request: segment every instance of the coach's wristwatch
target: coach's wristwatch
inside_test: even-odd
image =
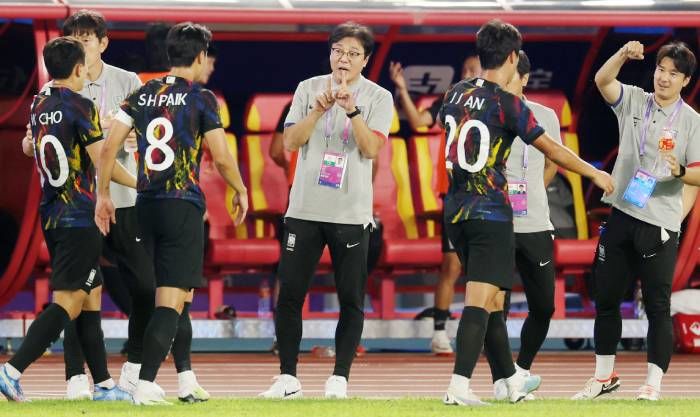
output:
[[[347,117],[351,119],[356,116],[360,114],[361,114],[361,110],[356,106],[354,111],[350,113],[346,113]]]
[[[683,165],[679,165],[679,174],[677,175],[672,175],[676,178],[682,178],[686,173],[686,167]]]

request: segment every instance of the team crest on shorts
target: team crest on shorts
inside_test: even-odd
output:
[[[290,251],[294,251],[296,236],[295,234],[290,233],[288,234],[287,245],[287,250]]]

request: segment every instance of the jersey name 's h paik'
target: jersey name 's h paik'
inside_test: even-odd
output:
[[[139,199],[151,199],[174,198],[185,199],[204,209],[204,197],[199,184],[199,172],[202,153],[202,142],[205,132],[222,127],[215,94],[197,84],[180,77],[167,76],[161,79],[155,79],[150,81],[134,93],[125,101],[116,117],[120,121],[134,128],[137,135],[138,151],[141,156],[138,165],[137,189]]]

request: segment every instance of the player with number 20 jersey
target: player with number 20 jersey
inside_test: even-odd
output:
[[[447,139],[446,162],[451,179],[449,192],[445,202],[445,215],[449,224],[472,219],[512,222],[512,210],[508,201],[507,182],[505,171],[505,165],[514,139],[518,136],[528,145],[544,133],[544,129],[538,125],[531,111],[520,98],[505,91],[495,83],[479,78],[474,78],[457,83],[446,95],[439,116],[446,128]]]
[[[199,167],[202,154],[202,140],[205,132],[222,127],[215,95],[210,91],[186,79],[170,75],[159,79],[151,80],[130,96],[122,105],[116,119],[133,126],[137,134],[138,150],[141,157],[138,164],[138,199],[152,199],[177,198],[190,201],[204,211],[204,197],[199,185]]]

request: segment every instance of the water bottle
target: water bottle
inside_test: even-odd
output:
[[[271,304],[271,290],[267,279],[262,279],[260,283],[259,291],[258,308],[257,314],[259,319],[269,319],[272,317]]]

